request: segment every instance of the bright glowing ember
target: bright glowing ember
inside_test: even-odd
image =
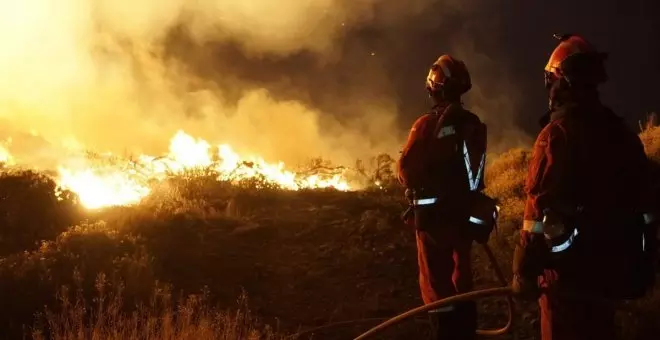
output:
[[[285,170],[283,163],[271,164],[258,157],[240,157],[228,144],[219,145],[215,148],[204,140],[192,138],[181,130],[172,138],[167,156],[158,158],[146,155],[139,156],[137,160],[123,167],[86,163],[73,166],[59,166],[59,185],[78,194],[82,204],[89,208],[97,208],[115,205],[127,205],[134,204],[150,193],[150,182],[163,179],[170,174],[174,174],[197,168],[209,169],[217,174],[218,180],[237,181],[257,177],[261,178],[284,189],[297,190],[304,188],[333,188],[344,191],[349,190],[347,182],[339,175],[322,176],[318,174],[302,177],[293,172]]]

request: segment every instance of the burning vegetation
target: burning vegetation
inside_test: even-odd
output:
[[[342,174],[316,173],[302,176],[284,168],[284,163],[268,163],[258,156],[244,157],[239,155],[227,144],[212,146],[205,140],[195,139],[180,130],[171,140],[168,155],[160,157],[141,155],[132,160],[120,159],[111,155],[97,155],[94,159],[90,158],[80,163],[67,166],[59,166],[57,182],[62,188],[76,193],[85,207],[92,208],[99,208],[108,206],[136,204],[150,193],[154,182],[161,182],[166,178],[194,171],[204,172],[208,176],[215,176],[217,180],[236,184],[242,181],[258,179],[264,184],[287,190],[295,190],[313,188],[332,188],[344,191],[351,189]]]

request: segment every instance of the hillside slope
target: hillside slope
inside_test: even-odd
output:
[[[281,335],[340,321],[390,317],[420,304],[417,282],[416,252],[413,232],[401,223],[399,217],[406,205],[398,188],[350,193],[330,191],[288,191],[240,189],[204,178],[174,179],[139,206],[110,209],[93,214],[78,210],[66,199],[58,200],[43,192],[52,189],[49,183],[33,173],[6,173],[0,179],[0,186],[6,189],[0,219],[4,227],[1,242],[5,256],[0,259],[0,327],[10,339],[32,332],[31,327],[47,331],[46,321],[93,318],[100,290],[106,294],[119,291],[123,298],[117,308],[131,312],[139,302],[147,303],[164,292],[175,301],[177,296],[205,292],[206,304],[247,312],[235,299],[246,293],[251,314],[250,319],[226,318],[224,322],[251,329],[252,336],[238,336],[235,330],[220,337],[217,332],[202,338],[266,338],[262,334],[273,333],[263,326],[268,323]],[[490,242],[502,267],[508,276],[515,233],[521,222],[523,203],[522,184],[529,156],[528,150],[517,149],[509,151],[493,161],[487,172],[488,193],[500,199],[503,207],[500,225]],[[658,297],[635,304],[633,312],[621,313],[620,322],[624,323],[629,338],[650,333],[660,312]],[[322,329],[302,335],[299,339],[349,339],[376,323],[372,320],[361,324]],[[481,325],[494,328],[505,323],[505,302],[500,298],[480,302]],[[475,245],[474,266],[477,289],[497,285],[491,266],[480,248]],[[537,314],[534,304],[521,305],[519,324],[521,339],[537,339]],[[426,329],[425,320],[418,318],[386,333],[386,339],[422,338]],[[660,160],[660,129],[642,134],[650,156]],[[86,300],[87,308],[74,315],[61,313],[77,296]],[[69,222],[77,225],[31,250],[29,242],[55,235]],[[45,316],[35,317],[35,313],[45,311],[44,306],[55,312],[56,318]],[[13,239],[20,240],[25,251],[15,251]],[[99,273],[105,274],[105,284],[99,284]],[[112,322],[128,322],[132,317],[128,313],[122,320]],[[156,324],[166,319],[163,315],[154,317]],[[69,294],[62,294],[61,286],[67,286]],[[50,232],[41,234],[39,225]],[[22,211],[15,206],[31,206]],[[21,230],[21,222],[29,223]],[[164,283],[171,285],[164,291]]]

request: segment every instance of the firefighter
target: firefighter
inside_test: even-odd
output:
[[[539,300],[542,340],[617,339],[617,331],[614,325],[615,305],[623,300],[643,297],[652,284],[653,271],[649,254],[655,254],[657,243],[655,235],[657,225],[648,184],[650,164],[639,138],[622,120],[599,100],[598,85],[608,80],[604,65],[607,55],[596,50],[594,46],[580,36],[568,34],[556,37],[559,41],[545,68],[545,82],[549,95],[549,111],[541,120],[542,129],[535,142],[525,184],[526,200],[523,225],[514,254],[512,287],[521,299]]]
[[[486,127],[475,114],[462,107],[461,96],[472,88],[470,75],[464,63],[450,55],[442,55],[431,67],[426,82],[426,88],[435,105],[430,111],[418,118],[411,128],[407,142],[397,163],[398,179],[406,189],[406,195],[411,205],[412,217],[407,216],[406,221],[415,227],[418,253],[419,281],[422,299],[427,304],[456,294],[470,291],[473,287],[470,253],[473,240],[484,242],[493,226],[493,201],[479,193],[484,189],[483,181],[486,145]],[[440,308],[429,312],[434,339],[474,339],[477,325],[476,303],[466,302]]]

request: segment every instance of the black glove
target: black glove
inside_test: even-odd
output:
[[[410,189],[411,188],[406,188],[405,193],[405,198],[410,202],[412,202],[414,199],[414,190]]]
[[[401,215],[401,219],[404,223],[405,224],[410,225],[414,225],[414,213],[413,204],[414,196],[414,192],[411,188],[406,188],[405,193],[405,197],[408,202],[409,206],[407,208]]]

